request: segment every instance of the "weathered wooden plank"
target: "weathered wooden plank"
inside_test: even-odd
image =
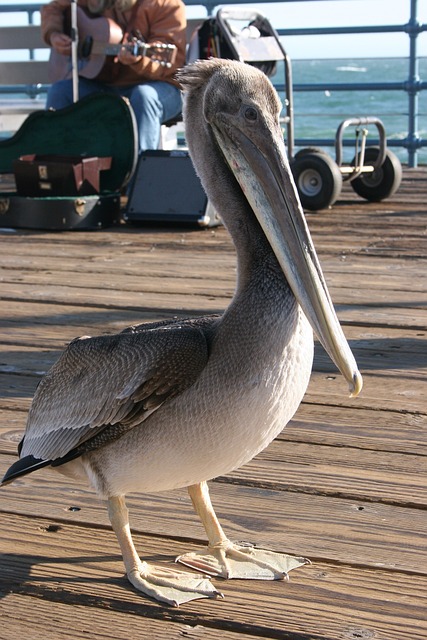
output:
[[[399,353],[422,354],[423,349],[427,335],[425,332],[401,327],[366,327],[354,325],[347,325],[344,329],[347,338],[351,343],[352,347],[360,352],[369,350],[376,360],[379,354],[393,352],[396,358],[396,362],[400,363],[405,357]]]
[[[378,257],[382,259],[397,260],[404,258],[425,259],[425,254],[422,250],[423,230],[421,221],[419,232],[412,235],[406,219],[399,228],[394,219],[383,220],[385,225],[390,224],[391,233],[388,237],[383,227],[376,230],[371,225],[371,220],[367,217],[356,220],[353,225],[338,229],[336,225],[340,215],[335,213],[334,221],[320,229],[313,225],[310,216],[308,220],[317,250],[322,259],[330,255],[357,255],[366,259]],[[180,255],[192,252],[195,260],[203,260],[206,251],[208,260],[211,252],[230,252],[231,246],[230,239],[225,229],[209,238],[202,232],[195,232],[191,235],[180,234],[176,232],[167,239],[161,235],[162,229],[155,230],[160,235],[148,237],[145,233],[143,240],[137,236],[138,231],[131,230],[124,236],[122,228],[115,228],[113,232],[101,231],[97,233],[96,237],[99,244],[103,243],[97,252],[100,256],[107,245],[111,251],[119,252],[131,259],[137,259],[139,254],[135,247],[153,251],[170,251]],[[79,232],[81,247],[71,243],[75,238],[65,232],[45,234],[34,232],[33,238],[34,247],[41,247],[48,236],[57,238],[58,242],[56,250],[51,248],[47,250],[48,255],[56,255],[60,248],[79,257],[90,265],[92,259],[89,254],[96,242],[83,232]],[[0,231],[1,240],[18,246],[27,242],[22,232],[6,237]],[[81,250],[84,245],[89,250],[85,253]]]
[[[122,288],[128,292],[169,290],[174,291],[174,287],[184,292],[194,288],[195,294],[206,289],[206,295],[223,295],[234,290],[235,272],[234,267],[227,266],[221,270],[214,264],[200,264],[200,271],[195,269],[195,263],[180,265],[179,271],[170,267],[171,258],[169,253],[155,266],[138,260],[132,270],[128,268],[120,268],[115,265],[106,270],[105,266],[94,269],[80,263],[80,268],[72,265],[65,269],[62,261],[53,261],[50,266],[46,264],[46,259],[41,258],[31,269],[16,264],[9,268],[0,267],[0,278],[3,283],[24,283],[39,286],[52,278],[53,271],[56,285],[67,285],[77,288],[90,289],[99,286],[109,289]],[[327,280],[331,280],[331,288],[340,303],[344,303],[348,294],[355,293],[354,282],[356,278],[360,299],[355,298],[358,305],[365,297],[371,305],[374,299],[376,305],[386,302],[390,305],[395,302],[400,303],[414,304],[414,295],[418,296],[416,301],[419,306],[425,303],[426,297],[425,281],[420,277],[420,267],[417,276],[404,272],[397,277],[384,272],[376,274],[374,280],[367,265],[365,273],[349,273],[324,270]],[[215,278],[211,278],[207,275],[215,271]],[[375,291],[380,297],[371,297]],[[402,300],[398,295],[403,294]],[[74,258],[69,261],[75,262]]]
[[[181,640],[185,638],[196,640],[218,640],[218,630],[196,624],[183,624],[132,613],[112,611],[106,606],[97,607],[90,603],[86,606],[72,601],[71,593],[65,600],[67,604],[51,599],[45,600],[32,590],[30,595],[11,593],[3,596],[0,601],[0,618],[1,624],[0,637],[6,640],[21,638],[29,640],[85,640],[89,637],[94,640],[166,640]],[[237,640],[235,633],[221,628],[221,640]],[[259,638],[245,633],[244,637],[248,640]]]
[[[16,246],[2,247],[3,251],[0,259],[2,278],[12,277],[18,268],[22,272],[22,277],[34,277],[34,273],[47,274],[56,273],[90,274],[105,273],[108,268],[109,274],[161,278],[168,277],[176,279],[205,279],[215,273],[215,282],[234,281],[236,268],[235,256],[231,246],[228,254],[208,249],[195,255],[183,251],[179,253],[176,249],[137,250],[138,242],[133,238],[135,247],[131,255],[120,251],[113,252],[99,251],[88,259],[83,252],[76,256],[72,250],[64,255],[64,249],[56,250],[51,256],[53,243],[28,247],[25,254],[16,254]],[[352,254],[336,254],[322,257],[322,267],[326,275],[343,286],[353,286],[356,279],[359,288],[407,289],[425,291],[425,280],[422,276],[424,261],[421,265],[419,260],[410,261],[399,259],[374,259]],[[201,269],[195,269],[196,260]],[[179,258],[179,271],[175,268]],[[412,276],[409,284],[407,276]]]
[[[383,258],[385,257],[398,259],[403,257],[407,259],[417,259],[425,257],[425,252],[420,246],[420,242],[418,238],[412,239],[404,239],[403,241],[398,237],[393,241],[386,242],[383,240],[372,241],[368,246],[352,243],[345,242],[341,236],[324,243],[321,254],[325,253],[336,253],[342,250],[345,254],[350,253],[358,253],[361,255],[377,256]],[[332,239],[334,231],[332,227],[330,231]],[[319,244],[315,241],[316,246]]]
[[[86,334],[90,331],[95,331],[99,334],[109,332],[119,331],[130,325],[146,321],[154,321],[177,314],[173,313],[144,311],[139,310],[135,311],[120,308],[114,309],[106,309],[101,307],[76,305],[64,305],[46,302],[42,303],[30,301],[14,301],[10,300],[2,303],[2,312],[0,320],[0,325],[4,334],[1,342],[12,342],[17,335],[17,342],[32,335],[35,344],[44,339],[45,334],[50,341],[56,336],[56,343],[59,345],[63,339],[67,341],[73,336]],[[39,338],[39,332],[43,332]]]
[[[426,314],[424,310],[418,310],[414,308],[398,308],[386,305],[377,308],[373,306],[363,308],[343,305],[335,303],[336,310],[341,323],[345,326],[353,324],[366,327],[401,327],[404,329],[414,329],[422,331],[427,331],[427,325]]]
[[[54,302],[58,304],[77,304],[110,308],[123,307],[134,310],[144,309],[161,310],[168,312],[196,311],[207,312],[217,312],[224,309],[229,303],[231,296],[218,296],[180,292],[141,291],[137,293],[117,290],[110,291],[104,286],[103,288],[95,287],[91,289],[75,289],[69,286],[46,283],[41,289],[25,283],[16,284],[2,283],[2,300],[17,300],[22,299],[38,301]]]
[[[247,581],[214,581],[225,594],[225,600],[191,602],[178,609],[167,608],[142,596],[129,587],[123,576],[123,570],[116,543],[110,533],[98,529],[95,536],[90,529],[63,524],[58,527],[40,518],[28,519],[16,516],[9,519],[7,532],[2,527],[0,534],[2,548],[0,582],[2,590],[27,594],[49,601],[86,605],[89,616],[92,608],[134,615],[214,628],[220,633],[224,629],[238,633],[243,637],[247,634],[286,639],[340,640],[344,638],[369,637],[381,640],[422,640],[427,632],[425,609],[426,577],[413,575],[406,577],[402,574],[379,570],[374,571],[322,563],[307,566],[293,573],[291,583]],[[145,549],[145,558],[158,564],[171,559],[186,548],[181,542],[135,535],[137,547]]]
[[[89,243],[89,239],[77,245],[72,244],[58,247],[47,238],[44,244],[37,243],[30,246],[24,255],[16,252],[16,247],[14,243],[6,245],[2,243],[2,254],[0,262],[5,272],[19,268],[25,273],[32,273],[40,268],[44,271],[55,269],[55,273],[61,271],[66,272],[70,270],[77,273],[97,273],[106,271],[134,275],[143,275],[148,272],[154,276],[165,275],[177,278],[203,278],[215,268],[215,279],[224,277],[227,281],[233,278],[236,265],[236,259],[230,242],[230,251],[225,252],[214,247],[205,247],[203,233],[201,233],[199,251],[195,246],[191,252],[181,246],[161,247],[144,247],[140,242],[140,235],[131,235],[132,243],[115,251],[113,239],[95,249],[89,257],[84,249]],[[196,260],[206,271],[194,270]],[[175,267],[179,258],[179,270]]]
[[[212,499],[221,522],[228,535],[235,540],[242,540],[278,551],[283,551],[307,557],[374,568],[379,567],[406,572],[427,573],[426,548],[418,533],[427,531],[427,516],[424,510],[365,501],[361,499],[349,499],[299,492],[298,485],[291,486],[291,491],[279,490],[221,482],[210,482]],[[0,519],[7,525],[7,512],[30,516],[34,514],[59,521],[109,527],[106,509],[91,489],[49,468],[16,481],[1,491],[0,510],[4,512]],[[188,497],[185,489],[157,494],[131,495],[127,498],[133,530],[145,533],[204,541],[205,534]],[[11,456],[0,456],[0,476],[15,458]],[[286,481],[286,469],[282,477]]]
[[[144,293],[157,293],[162,292],[170,294],[179,293],[186,295],[212,296],[217,297],[232,296],[234,289],[234,281],[230,279],[211,279],[203,278],[167,276],[163,274],[155,275],[151,273],[146,273],[142,264],[140,274],[119,273],[115,272],[106,274],[105,269],[98,272],[88,271],[81,272],[77,270],[71,271],[57,271],[54,278],[56,287],[69,287],[76,292],[76,296],[80,296],[80,288],[84,291],[101,288],[107,291],[124,291],[134,295]],[[0,279],[6,287],[3,295],[15,289],[12,285],[30,286],[36,289],[45,284],[48,279],[49,273],[40,268],[30,272],[4,270],[0,268]],[[22,288],[22,293],[26,292]]]
[[[0,409],[0,450],[3,452],[7,451],[8,452],[16,453],[16,445],[21,439],[26,422],[27,416],[27,411],[23,410],[4,410]]]
[[[360,282],[356,288],[351,286],[351,283],[344,282],[342,287],[334,281],[330,283],[329,288],[334,303],[338,306],[349,304],[370,308],[385,307],[402,307],[420,309],[426,309],[426,293],[421,286],[416,291],[410,287],[404,290],[395,287],[385,288],[379,281],[375,287],[366,283]]]
[[[339,372],[313,371],[308,389],[305,396],[305,401],[318,404],[335,404],[342,407],[369,408],[376,408],[381,410],[406,411],[426,413],[425,390],[426,386],[425,377],[421,374],[417,375],[416,371],[410,376],[407,371],[398,372],[366,371],[362,369],[364,385],[361,395],[357,398],[349,398],[345,383]],[[410,385],[405,381],[410,379]]]
[[[9,301],[19,301],[24,299],[28,301],[52,303],[66,306],[71,305],[75,306],[77,302],[83,306],[110,309],[125,308],[129,310],[142,312],[149,311],[171,314],[215,313],[223,311],[230,301],[231,294],[227,297],[223,297],[173,293],[163,294],[159,292],[140,292],[136,294],[114,290],[114,296],[111,291],[99,289],[74,290],[70,287],[53,285],[48,283],[40,289],[24,284],[22,286],[4,283],[1,296],[6,306]],[[391,305],[354,307],[335,300],[335,304],[340,320],[345,324],[351,323],[366,326],[376,326],[393,327],[398,326],[423,330],[427,330],[426,314],[424,309],[397,307]]]
[[[349,283],[351,277],[359,286],[361,282],[374,286],[379,282],[388,288],[405,287],[409,286],[425,290],[425,284],[422,277],[425,260],[416,259],[410,260],[399,258],[391,258],[375,256],[363,256],[356,254],[339,254],[323,255],[321,259],[323,269],[327,277],[336,278],[340,281]],[[411,281],[406,280],[410,277]]]
[[[360,370],[365,376],[370,375],[383,376],[385,371],[386,377],[398,377],[400,382],[396,382],[396,387],[400,387],[406,378],[426,380],[427,376],[426,358],[423,352],[423,340],[414,341],[413,346],[418,345],[418,351],[412,350],[405,351],[404,341],[393,345],[389,348],[378,343],[376,350],[368,347],[364,348],[360,341],[354,340],[348,340]],[[337,375],[337,370],[328,354],[318,345],[314,361],[314,370],[329,375]]]
[[[212,301],[218,299],[220,304],[226,299],[230,300],[234,291],[234,281],[222,279],[180,278],[148,275],[126,275],[125,280],[122,273],[108,274],[107,279],[105,273],[78,273],[69,271],[55,273],[55,283],[49,285],[46,294],[53,298],[66,296],[84,301],[88,295],[94,300],[98,300],[105,306],[105,298],[110,298],[114,292],[115,302],[128,306],[134,306],[135,298],[143,300],[147,295],[166,294],[174,301],[176,295],[207,298]],[[336,305],[354,304],[360,307],[387,307],[427,309],[427,294],[424,290],[421,283],[417,289],[411,288],[403,290],[397,287],[384,287],[380,281],[374,286],[361,282],[355,288],[345,282],[341,285],[335,280],[329,288]],[[41,296],[40,289],[46,287],[47,274],[42,271],[26,273],[24,278],[21,272],[4,274],[4,270],[0,269],[0,278],[2,282],[2,296],[11,298]],[[186,302],[179,301],[181,306]]]
[[[304,402],[300,406],[293,419],[278,438],[293,441],[317,443],[338,447],[349,446],[366,449],[427,455],[427,415],[414,412],[404,412],[374,409],[359,409],[351,411],[343,411],[341,407],[315,404]]]
[[[425,484],[427,472],[427,460],[426,456],[405,455],[352,448],[342,448],[313,445],[276,440],[250,462],[226,477],[265,487],[289,489],[326,495],[342,496],[352,499],[361,499],[409,506],[418,505],[427,506],[427,494]]]
[[[37,247],[47,247],[48,255],[59,255],[60,251],[66,249],[88,261],[97,260],[102,253],[110,251],[120,252],[132,259],[133,252],[146,251],[172,250],[182,252],[203,252],[211,250],[217,252],[224,251],[228,253],[232,244],[229,234],[223,227],[200,230],[200,228],[189,225],[177,226],[151,225],[141,228],[121,224],[114,227],[98,231],[94,235],[93,231],[62,231],[11,230],[6,232],[0,229],[0,235],[2,246],[14,246],[31,244],[29,251],[37,252]],[[84,251],[83,247],[88,247],[89,251]],[[99,256],[94,258],[93,253]]]
[[[346,236],[346,242],[360,244],[364,242],[369,247],[371,243],[380,240],[384,246],[403,235],[402,241],[420,238],[423,233],[422,220],[414,214],[418,213],[417,208],[395,206],[387,212],[375,210],[375,205],[371,208],[357,206],[361,204],[357,202],[342,206],[338,210],[324,211],[318,214],[306,213],[306,217],[312,233],[316,240],[322,247],[322,241],[326,234],[333,229],[336,233],[330,235],[330,240],[334,241],[341,236]],[[411,221],[407,220],[411,215]]]

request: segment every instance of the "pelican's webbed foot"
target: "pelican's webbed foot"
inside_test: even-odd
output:
[[[241,579],[280,580],[288,579],[288,571],[311,562],[305,558],[291,556],[253,547],[234,544],[227,539],[214,546],[210,546],[203,552],[193,552],[179,556],[176,561],[197,570],[202,571],[210,575],[222,577],[228,579],[236,578]]]
[[[176,607],[182,604],[195,599],[213,597],[224,597],[221,593],[215,589],[210,580],[207,576],[193,573],[177,571],[163,567],[152,566],[142,561],[137,568],[130,570],[127,574],[128,579],[135,588],[149,596],[159,601]]]
[[[145,562],[141,561],[133,543],[129,525],[128,512],[125,502],[124,496],[110,496],[108,500],[108,511],[111,523],[117,537],[122,553],[127,576],[132,585],[141,592],[159,601],[176,607],[184,603],[195,599],[211,597],[224,597],[213,586],[208,576],[174,570],[163,567],[153,566]]]

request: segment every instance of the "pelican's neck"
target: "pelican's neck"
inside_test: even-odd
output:
[[[277,299],[281,295],[293,297],[286,278],[268,241],[257,219],[234,177],[228,169],[230,182],[235,184],[229,186],[223,193],[220,203],[222,207],[221,213],[224,223],[232,238],[237,257],[237,271],[236,294],[253,288],[261,297],[270,296],[272,291]],[[215,193],[211,195],[216,199]]]
[[[243,214],[244,228],[240,228],[237,232],[234,228],[230,230],[237,256],[237,291],[252,287],[259,289],[260,293],[268,288],[272,288],[278,291],[290,291],[286,279],[273,251],[252,211]],[[242,215],[241,209],[236,215],[235,219]]]
[[[210,202],[220,215],[232,238],[236,249],[238,266],[236,295],[256,285],[261,293],[260,283],[273,286],[278,290],[283,290],[287,295],[291,295],[287,282],[261,227],[240,186],[228,165],[220,149],[209,124],[199,118],[199,114],[202,110],[202,94],[195,93],[185,107],[185,116],[193,125],[186,128],[186,136],[192,159]]]
[[[209,130],[210,134],[207,138],[206,143],[197,146],[197,166],[202,166],[201,178],[209,200],[222,217],[224,223],[232,238],[236,250],[238,269],[237,288],[242,289],[248,287],[254,280],[258,281],[264,277],[267,282],[274,276],[275,285],[288,288],[286,279],[267,238],[240,186],[225,160]]]

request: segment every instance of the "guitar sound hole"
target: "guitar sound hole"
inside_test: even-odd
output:
[[[82,42],[81,45],[80,54],[82,58],[88,58],[90,57],[93,45],[93,37],[91,36],[86,36]]]

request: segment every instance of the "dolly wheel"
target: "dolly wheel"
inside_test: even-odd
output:
[[[387,198],[396,192],[401,183],[402,173],[402,168],[399,160],[396,155],[387,149],[384,163],[372,173],[366,173],[362,174],[351,182],[352,189],[360,196],[370,201],[380,201]],[[379,153],[379,147],[374,146],[366,147],[365,156],[365,165],[373,164]],[[356,157],[351,164],[355,165]]]
[[[291,167],[301,201],[303,207],[310,210],[318,210],[330,207],[336,200],[341,192],[342,184],[342,175],[336,163],[325,152],[307,152],[296,156],[291,163]]]
[[[296,159],[306,155],[315,153],[316,154],[328,155],[326,151],[319,147],[313,147],[315,146],[311,147],[306,147],[301,149],[295,154],[294,159]]]

